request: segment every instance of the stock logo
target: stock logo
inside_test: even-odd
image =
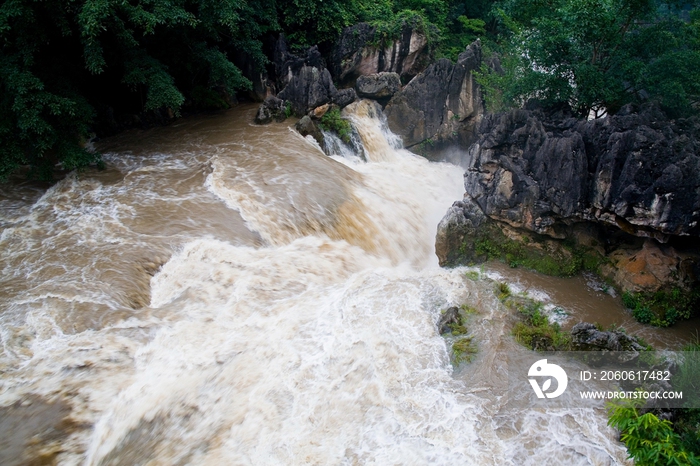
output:
[[[565,371],[559,366],[555,364],[548,364],[546,359],[542,359],[535,362],[530,368],[528,372],[529,381],[538,398],[555,398],[563,394],[567,387],[568,382],[568,378]],[[552,379],[556,380],[557,383],[555,391],[549,392],[552,384]],[[536,379],[531,377],[544,378],[541,387]]]

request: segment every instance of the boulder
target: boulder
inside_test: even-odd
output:
[[[292,76],[285,88],[278,95],[279,98],[290,102],[293,112],[298,116],[302,116],[319,106],[329,103],[338,92],[333,83],[328,69],[313,66],[303,65],[297,71],[293,72]]]
[[[395,72],[399,74],[402,82],[406,83],[426,68],[431,60],[431,52],[426,35],[410,24],[404,24],[399,37],[382,45],[377,45],[375,39],[375,28],[366,23],[360,23],[344,29],[332,52],[330,69],[341,87],[354,86],[358,77],[383,72]]]
[[[454,306],[447,309],[441,316],[437,324],[438,330],[441,335],[443,334],[452,333],[453,329],[463,324],[462,318],[459,312],[459,308]]]
[[[398,74],[394,72],[384,72],[365,76],[360,76],[357,80],[355,85],[358,96],[371,99],[388,101],[400,88],[400,79]]]
[[[618,330],[612,331],[603,331],[598,329],[594,324],[588,323],[579,323],[574,326],[571,331],[572,341],[572,348],[576,351],[593,351],[638,352],[646,350],[646,347],[641,344],[637,338]]]
[[[296,123],[295,127],[298,132],[303,136],[311,135],[319,144],[323,149],[324,145],[324,139],[323,134],[317,123],[313,119],[308,116],[304,116]]]
[[[460,262],[467,263],[476,260],[476,255],[474,242],[464,242],[465,238],[476,237],[488,221],[487,217],[468,195],[461,201],[457,201],[449,208],[447,213],[438,225],[436,239],[436,254],[441,265],[455,264]]]
[[[268,124],[274,120],[279,122],[285,120],[287,116],[287,110],[285,101],[274,96],[268,96],[259,108],[254,121],[258,124]]]
[[[474,77],[474,72],[480,69],[482,58],[480,41],[475,41],[459,56],[456,65],[447,59],[440,59],[411,81],[399,92],[395,94],[385,109],[390,129],[402,137],[404,144],[407,148],[428,143],[434,150],[456,144],[467,148],[475,138],[478,124],[484,112],[484,106],[480,87]]]
[[[625,291],[650,293],[655,292],[669,285],[680,287],[689,279],[687,272],[681,266],[682,259],[673,247],[661,244],[651,239],[645,239],[642,249],[635,249],[621,248],[614,251],[609,255],[610,262],[602,266],[602,275],[616,283]]]
[[[309,111],[309,116],[314,119],[321,119],[328,111],[331,107],[331,104],[327,103],[314,109],[310,112]]]
[[[357,97],[356,93],[354,89],[350,88],[351,89],[344,89],[338,90],[337,94],[334,95],[331,100],[333,104],[337,105],[341,109],[349,105],[355,101]]]

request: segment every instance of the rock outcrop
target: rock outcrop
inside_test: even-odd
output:
[[[291,78],[286,86],[277,96],[281,99],[290,102],[293,113],[298,116],[302,116],[319,106],[329,103],[338,92],[333,83],[328,69],[303,64],[299,69],[294,71]]]
[[[610,331],[599,330],[594,324],[588,323],[579,323],[574,326],[571,331],[572,339],[572,347],[574,351],[603,351],[626,352],[637,352],[646,350],[645,346],[641,344],[637,338],[618,330]]]
[[[420,32],[410,24],[404,25],[399,38],[390,42],[384,46],[380,46],[375,43],[375,28],[366,23],[359,23],[344,30],[332,53],[330,67],[335,78],[341,87],[352,87],[359,76],[374,74],[382,72],[397,72],[401,78],[402,82],[406,83],[426,68],[430,61],[430,49],[426,35]]]
[[[266,98],[256,114],[255,121],[258,124],[266,124],[275,121],[283,121],[288,116],[285,101],[274,96],[270,96]]]
[[[312,136],[319,144],[320,147],[324,147],[324,137],[322,132],[320,128],[316,122],[308,116],[304,116],[296,123],[295,128],[301,135],[305,137],[308,135]]]
[[[468,150],[465,189],[486,214],[520,228],[558,238],[557,225],[569,221],[585,220],[607,223],[635,236],[651,237],[663,242],[671,235],[700,236],[700,125],[689,121],[670,121],[656,107],[648,106],[638,112],[628,105],[616,115],[601,120],[583,121],[573,118],[550,119],[541,111],[517,110],[504,114],[486,116],[482,122],[478,141]]]
[[[376,74],[361,76],[357,79],[355,87],[358,96],[386,102],[400,89],[400,78],[398,74],[393,72],[384,72]]]
[[[438,331],[440,335],[451,333],[456,328],[463,325],[463,320],[458,307],[454,306],[449,308],[441,315],[439,320],[437,324]]]
[[[431,65],[396,94],[386,106],[385,111],[391,130],[402,137],[405,146],[410,148],[419,144],[427,144],[435,150],[454,144],[468,147],[475,138],[477,126],[483,113],[483,101],[480,88],[474,77],[474,72],[480,68],[482,60],[481,42],[475,41],[459,56],[456,65],[446,59],[441,59]]]
[[[284,36],[281,34],[275,45],[274,58],[277,87],[283,89],[277,95],[268,97],[261,106],[256,116],[256,122],[260,124],[268,123],[273,120],[280,121],[293,114],[300,118],[307,114],[315,117],[319,117],[328,110],[330,104],[342,108],[353,102],[358,97],[353,89],[344,89],[340,91],[335,87],[329,71],[325,68],[324,61],[316,46],[310,48],[304,57],[298,57],[288,52]]]
[[[469,148],[464,158],[466,199],[455,203],[440,224],[435,249],[442,264],[477,261],[481,258],[470,253],[483,230],[493,238],[513,238],[513,231],[530,237],[510,246],[511,250],[537,247],[551,252],[552,239],[572,241],[604,258],[598,271],[625,291],[651,292],[670,287],[691,288],[697,285],[700,274],[700,252],[697,247],[700,227],[700,124],[695,120],[669,120],[657,107],[650,105],[638,109],[628,105],[615,115],[599,120],[585,121],[571,117],[564,108],[553,114],[536,108],[516,110],[502,114],[485,116],[480,125],[478,140]],[[472,233],[477,222],[480,227]]]

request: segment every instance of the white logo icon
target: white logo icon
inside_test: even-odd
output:
[[[555,364],[548,364],[546,359],[542,359],[533,363],[528,372],[529,377],[548,377],[541,387],[535,379],[529,378],[529,381],[538,398],[555,398],[563,394],[567,387],[568,382],[568,378],[565,371],[559,366]],[[552,377],[557,381],[557,387],[553,392],[545,393],[551,388]]]

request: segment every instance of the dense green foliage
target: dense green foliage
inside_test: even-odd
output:
[[[102,0],[47,1],[7,0],[0,7],[0,79],[2,90],[0,113],[0,177],[4,178],[19,165],[30,164],[48,178],[57,161],[67,170],[98,161],[98,156],[83,149],[82,144],[91,129],[96,103],[115,106],[132,112],[159,111],[176,116],[188,97],[211,103],[217,91],[230,93],[251,86],[227,55],[229,50],[241,48],[261,64],[265,61],[259,36],[277,27],[273,2],[249,3],[245,0],[134,0],[130,1]]]
[[[284,32],[294,50],[318,44],[327,49],[345,27],[364,20],[377,27],[377,41],[395,37],[406,22],[423,29],[434,47],[444,42],[443,34],[460,47],[484,29],[473,14],[487,14],[491,8],[491,1],[469,2],[442,0],[281,0],[277,1],[213,0],[6,0],[0,6],[0,181],[22,165],[30,165],[37,176],[50,179],[57,163],[68,170],[99,162],[99,156],[84,149],[84,144],[92,132],[110,133],[124,126],[114,127],[115,115],[136,115],[158,122],[178,115],[182,109],[222,108],[227,106],[225,97],[252,86],[240,67],[253,65],[260,72],[269,64],[270,44],[277,33]],[[248,69],[246,74],[251,77],[257,71]]]
[[[151,115],[151,120],[164,121],[185,109],[220,108],[227,106],[226,96],[250,87],[255,70],[238,68],[243,65],[262,71],[269,62],[271,41],[279,31],[285,33],[294,50],[317,44],[327,51],[344,27],[364,20],[376,27],[376,45],[397,37],[406,23],[423,31],[437,55],[454,59],[476,37],[488,37],[488,47],[500,53],[504,73],[496,73],[484,68],[481,78],[490,108],[499,109],[520,105],[533,96],[548,104],[568,102],[582,117],[593,111],[614,111],[627,102],[652,97],[674,114],[687,114],[697,103],[700,92],[700,14],[686,4],[653,0],[500,0],[457,1],[453,0],[289,0],[252,2],[245,0],[7,0],[0,5],[0,113],[0,180],[5,178],[20,165],[31,165],[37,175],[49,178],[57,162],[66,170],[98,162],[100,157],[83,149],[84,142],[93,131],[104,132],[116,115]]]
[[[680,435],[674,431],[672,423],[666,420],[662,420],[652,413],[640,414],[639,409],[640,403],[633,403],[628,402],[610,405],[609,410],[610,417],[607,423],[621,431],[621,440],[626,444],[630,458],[634,458],[635,464],[640,466],[667,465],[700,465],[700,459],[692,453],[685,449]]]
[[[700,97],[700,13],[696,10],[689,12],[669,2],[654,0],[560,0],[544,1],[502,0],[497,11],[502,24],[507,31],[496,46],[501,55],[504,72],[500,74],[484,68],[480,79],[487,89],[486,95],[489,106],[495,110],[523,105],[527,99],[535,98],[548,105],[567,102],[581,116],[586,117],[593,112],[597,115],[615,111],[627,103],[650,97],[659,101],[667,110],[679,115],[690,113]]]
[[[661,290],[655,293],[635,293],[625,292],[622,296],[623,303],[627,308],[632,310],[633,316],[641,323],[662,327],[666,327],[672,325],[678,321],[688,319],[695,315],[700,307],[700,289],[685,291],[676,288],[670,291]]]

